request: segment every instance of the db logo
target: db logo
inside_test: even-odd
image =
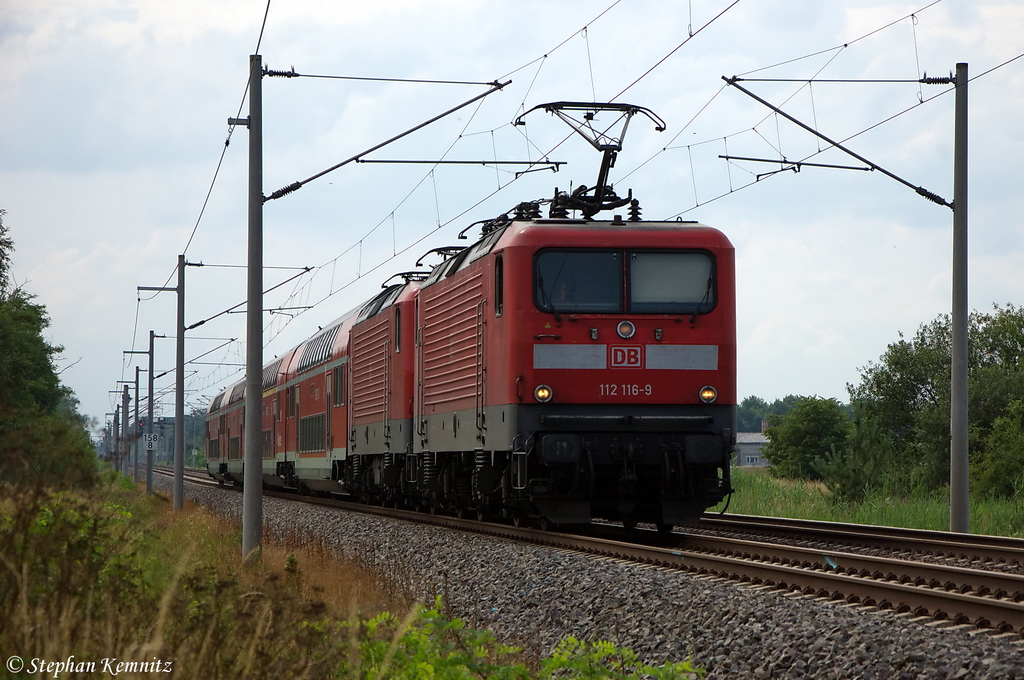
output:
[[[617,346],[610,347],[611,357],[611,367],[638,368],[642,367],[642,348],[638,346],[629,346],[625,347]]]

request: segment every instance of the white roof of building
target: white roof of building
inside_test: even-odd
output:
[[[737,443],[767,443],[768,439],[762,432],[737,432]]]

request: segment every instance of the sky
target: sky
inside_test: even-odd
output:
[[[510,124],[520,114],[549,101],[623,101],[648,108],[667,123],[664,132],[639,115],[632,120],[610,178],[620,196],[631,188],[647,219],[697,220],[726,232],[737,252],[739,396],[818,395],[848,401],[847,386],[893,342],[951,309],[952,211],[815,137],[722,79],[739,75],[739,85],[896,176],[952,202],[954,101],[952,86],[918,84],[919,78],[948,76],[960,61],[969,67],[969,307],[978,311],[1024,302],[1024,125],[1024,14],[1024,3],[974,0],[900,2],[792,0],[377,0],[373,2],[288,0],[0,0],[0,207],[15,244],[11,274],[50,314],[49,340],[64,349],[56,363],[84,413],[103,423],[119,401],[119,381],[134,377],[150,334],[175,335],[175,294],[137,291],[139,286],[175,286],[178,254],[197,266],[186,267],[186,325],[212,319],[186,335],[187,408],[202,407],[224,386],[242,377],[245,314],[220,314],[245,300],[248,130],[227,120],[248,115],[248,56],[258,51],[266,67],[304,76],[262,78],[264,193],[307,179],[486,91],[488,82],[512,80],[508,86],[369,155],[372,160],[560,161],[557,172],[544,165],[349,163],[264,206],[265,287],[265,307],[265,356],[269,361],[374,294],[393,273],[408,271],[431,248],[459,243],[459,231],[517,205],[596,180],[601,155],[556,118],[540,110],[527,114],[525,127]],[[173,415],[174,340],[156,339],[157,415]],[[800,161],[861,169],[825,168],[725,159],[720,156]]]

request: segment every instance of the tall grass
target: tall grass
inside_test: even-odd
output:
[[[314,645],[315,637],[305,625],[322,622],[332,608],[371,616],[396,603],[383,599],[374,575],[349,564],[278,545],[268,545],[263,561],[248,567],[240,561],[238,526],[193,506],[172,514],[167,496],[145,496],[130,486],[107,488],[103,494],[76,494],[9,486],[0,487],[0,624],[0,646],[27,659],[58,661],[73,656],[80,660],[118,659],[130,662],[171,661],[177,677],[306,677],[320,668],[336,666],[344,656],[339,649]]]
[[[632,651],[606,643],[565,639],[547,659],[530,661],[519,650],[499,643],[491,632],[467,629],[461,620],[446,615],[440,599],[428,607],[413,602],[409,580],[381,574],[336,557],[315,536],[264,536],[262,558],[252,565],[240,560],[241,527],[187,502],[184,511],[173,512],[167,495],[147,496],[120,476],[117,482],[89,492],[70,493],[0,484],[0,649],[24,659],[26,675],[76,678],[76,664],[96,664],[87,674],[118,668],[102,663],[132,663],[116,674],[123,677],[152,677],[153,668],[172,671],[175,678],[459,678],[692,678],[702,674],[687,661],[656,667],[643,664]]]
[[[949,530],[949,493],[930,494],[920,491],[908,494],[904,490],[896,491],[887,485],[868,493],[863,501],[855,503],[837,502],[822,483],[779,479],[771,476],[766,470],[733,468],[732,481],[736,491],[728,507],[728,513],[809,519],[945,531]],[[979,534],[1024,537],[1024,503],[1021,499],[999,500],[973,497],[970,501],[970,531]],[[725,503],[708,511],[720,512]]]

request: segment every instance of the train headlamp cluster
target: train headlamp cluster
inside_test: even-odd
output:
[[[713,403],[717,398],[718,394],[716,389],[712,386],[706,386],[701,388],[699,395],[700,400],[704,403],[707,404]]]
[[[534,396],[537,401],[543,403],[550,402],[553,396],[553,391],[549,386],[541,384],[534,389]]]

